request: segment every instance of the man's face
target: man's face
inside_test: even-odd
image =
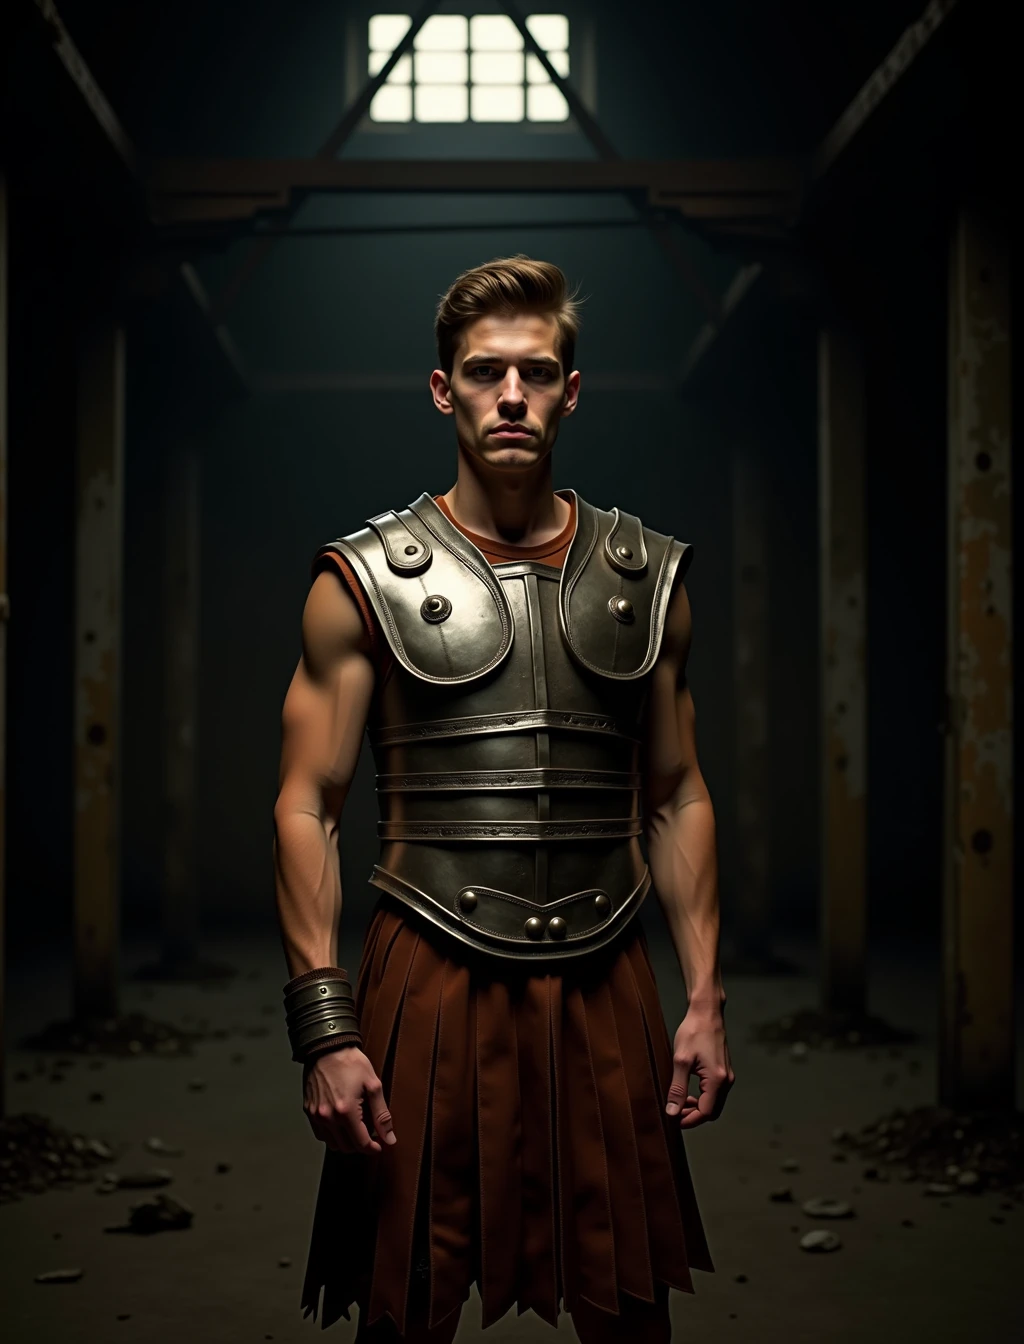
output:
[[[440,368],[433,371],[430,382],[435,404],[442,413],[454,415],[458,439],[464,450],[496,469],[514,470],[532,467],[553,449],[560,419],[575,409],[581,376],[575,370],[565,379],[558,353],[558,326],[553,316],[521,315],[481,317],[464,328],[455,350],[452,375],[449,379]]]

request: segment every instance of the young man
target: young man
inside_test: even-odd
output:
[[[303,652],[286,698],[275,848],[279,916],[290,975],[284,998],[294,1058],[304,1062],[304,1109],[326,1149],[302,1301],[315,1317],[322,1287],[324,1327],[359,1304],[358,1340],[452,1341],[472,1281],[480,1288],[485,1328],[515,1304],[555,1325],[561,1304],[582,1340],[668,1341],[668,1287],[693,1292],[690,1268],[712,1269],[680,1132],[718,1117],[733,1079],[724,1029],[713,808],[695,756],[693,705],[685,676],[691,619],[683,578],[692,549],[616,509],[604,511],[552,484],[551,455],[561,420],[576,408],[581,375],[572,368],[578,315],[558,267],[517,255],[464,272],[440,302],[436,325],[440,365],[429,378],[436,409],[455,421],[458,478],[446,495],[427,495],[318,550],[302,624]],[[340,894],[338,822],[367,726],[378,772],[381,854],[370,881],[381,892],[367,931],[354,995],[337,958]],[[688,1011],[670,1043],[637,911],[654,881],[688,991]]]

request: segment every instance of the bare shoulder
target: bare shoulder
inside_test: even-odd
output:
[[[680,578],[676,582],[671,594],[666,615],[662,644],[659,653],[659,660],[669,662],[684,669],[689,652],[692,631],[691,622],[691,611],[684,580]]]
[[[339,575],[325,569],[316,576],[308,593],[302,617],[302,639],[303,657],[309,673],[315,680],[328,675],[347,659],[369,655],[369,637],[361,612]]]

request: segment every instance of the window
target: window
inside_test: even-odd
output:
[[[379,122],[561,122],[570,116],[566,99],[535,55],[524,51],[524,37],[506,14],[434,15],[428,19],[413,40],[413,51],[400,59],[370,105],[370,119]],[[562,14],[532,14],[525,19],[528,30],[561,77],[569,73],[569,20]],[[411,25],[410,15],[378,14],[370,18],[368,68],[371,76],[380,71]]]

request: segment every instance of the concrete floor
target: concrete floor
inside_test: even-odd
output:
[[[9,1112],[39,1111],[70,1130],[103,1137],[119,1152],[112,1169],[167,1165],[177,1174],[170,1191],[195,1209],[192,1228],[145,1237],[103,1235],[103,1226],[123,1221],[138,1191],[99,1196],[90,1185],[32,1196],[0,1209],[0,1294],[4,1344],[43,1340],[70,1344],[141,1340],[154,1344],[310,1340],[321,1331],[297,1306],[322,1153],[300,1108],[300,1070],[289,1058],[281,1007],[284,962],[277,942],[209,942],[205,954],[233,962],[240,975],[226,987],[125,984],[122,1008],[177,1022],[189,1012],[238,1031],[225,1040],[202,1043],[193,1058],[110,1060],[96,1073],[78,1061],[61,1084],[39,1077],[9,1085]],[[908,1344],[1024,1338],[1024,1309],[1016,1280],[1022,1261],[1024,1208],[1002,1213],[995,1195],[959,1196],[946,1206],[914,1185],[864,1182],[860,1162],[834,1163],[829,1133],[838,1124],[853,1129],[896,1105],[912,1106],[934,1100],[935,969],[891,951],[873,956],[869,1007],[895,1023],[924,1033],[902,1056],[814,1053],[803,1063],[748,1042],[749,1025],[815,1001],[814,978],[727,977],[727,1022],[737,1082],[722,1119],[693,1133],[687,1147],[718,1273],[695,1275],[697,1295],[671,1294],[675,1339],[709,1341]],[[67,967],[51,960],[44,969],[20,963],[11,970],[10,1040],[68,1010]],[[464,1312],[456,1343],[576,1339],[567,1316],[554,1332],[531,1313],[517,1318],[513,1310],[483,1334],[475,1291]],[[811,1255],[797,1248],[798,1235],[815,1225],[798,1207],[813,1194],[850,1199],[857,1216],[828,1224],[844,1241],[833,1254]],[[647,923],[670,1034],[683,1007],[679,971],[655,919]],[[71,1265],[86,1271],[77,1284],[37,1286],[35,1273]],[[156,1158],[142,1146],[151,1134],[185,1149],[179,1158]],[[152,947],[128,945],[121,960],[128,971],[152,955]],[[778,948],[811,971],[812,949],[787,944]],[[768,1191],[791,1183],[797,1204],[770,1203]],[[355,1316],[330,1328],[339,1344],[355,1336]],[[13,1049],[8,1074],[34,1065],[34,1055]],[[800,1173],[781,1174],[780,1162],[798,1157]],[[203,1092],[187,1086],[196,1076],[207,1080]],[[265,1036],[244,1036],[251,1027],[270,1029]],[[215,1174],[219,1160],[232,1164],[229,1173]],[[350,947],[341,964],[358,964]],[[100,1087],[104,1103],[86,1099]]]

